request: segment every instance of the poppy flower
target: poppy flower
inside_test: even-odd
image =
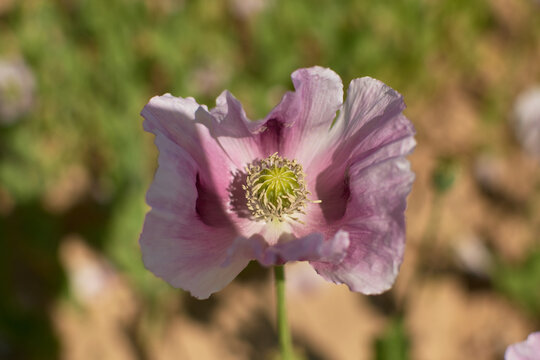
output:
[[[343,85],[338,75],[330,69],[313,67],[295,71],[292,75],[295,91],[286,93],[279,104],[263,119],[254,122],[248,119],[239,101],[226,90],[216,99],[216,107],[210,110],[193,99],[175,97],[168,94],[152,98],[142,111],[145,130],[155,134],[155,143],[159,151],[159,165],[146,197],[150,210],[146,216],[140,239],[141,251],[146,268],[175,287],[181,288],[202,299],[226,286],[253,259],[266,266],[279,265],[292,261],[309,261],[319,275],[332,282],[346,284],[351,290],[368,294],[380,293],[390,288],[396,277],[404,254],[406,197],[410,191],[414,177],[406,157],[415,147],[414,127],[402,113],[405,107],[402,96],[378,80],[367,77],[355,79],[350,84],[346,100],[343,104]]]
[[[522,342],[511,345],[508,347],[505,353],[505,360],[536,360],[540,359],[540,332],[530,333],[527,340]]]

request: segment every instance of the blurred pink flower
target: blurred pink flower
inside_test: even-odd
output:
[[[526,341],[525,341],[511,345],[508,347],[505,353],[505,360],[540,360],[540,332],[534,332],[529,335]]]
[[[237,16],[242,19],[247,19],[256,15],[265,9],[269,5],[270,1],[268,0],[230,0],[229,3],[232,12]]]
[[[349,87],[347,101],[343,103],[343,86],[340,77],[329,69],[314,67],[295,71],[292,76],[296,92],[288,92],[266,118],[253,122],[248,120],[239,101],[226,91],[219,96],[214,109],[196,103],[193,98],[177,98],[169,94],[152,98],[142,111],[145,130],[156,134],[155,142],[160,152],[158,170],[147,194],[147,202],[152,208],[146,216],[140,242],[144,263],[148,269],[174,286],[190,291],[196,297],[205,298],[224,287],[254,258],[267,267],[292,261],[309,261],[319,275],[330,281],[347,284],[351,290],[369,294],[381,293],[391,287],[397,275],[403,256],[405,240],[404,212],[414,176],[405,157],[415,146],[413,125],[402,113],[405,106],[401,95],[378,80],[366,77],[353,80]]]
[[[516,136],[522,147],[528,152],[533,155],[540,156],[540,87],[533,87],[520,94],[516,101],[514,108],[514,119],[513,123]]]
[[[31,70],[22,59],[0,59],[0,123],[8,124],[14,122],[30,111],[34,102],[35,82],[34,76]]]

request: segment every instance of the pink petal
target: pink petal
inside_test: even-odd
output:
[[[332,128],[331,135],[337,139],[339,146],[332,157],[336,160],[348,158],[352,160],[363,158],[372,157],[371,153],[379,151],[390,144],[407,139],[408,141],[401,143],[406,147],[398,150],[400,155],[406,155],[411,152],[415,144],[412,138],[415,132],[412,124],[401,112],[406,108],[401,95],[380,81],[368,77],[352,80],[348,90],[347,100],[334,128]]]
[[[257,254],[256,258],[265,266],[280,264],[291,261],[324,261],[333,263],[337,263],[341,262],[349,245],[349,239],[347,233],[343,232],[339,232],[331,239],[326,242],[321,234],[315,233],[301,238],[281,242],[269,247],[261,254]]]
[[[255,159],[263,157],[260,147],[260,145],[257,141],[255,134],[261,131],[261,121],[255,122],[248,119],[240,102],[231,94],[226,90],[216,99],[216,107],[209,112],[213,121],[200,110],[197,114],[199,119],[205,122],[210,129],[212,135],[230,157],[232,162],[240,169],[244,168],[246,164],[251,162]]]
[[[347,98],[342,110],[330,132],[329,136],[332,142],[326,152],[317,155],[317,161],[306,171],[310,191],[314,194],[313,198],[323,201],[320,205],[310,205],[307,210],[308,216],[304,221],[315,228],[307,230],[316,232],[317,224],[331,224],[342,219],[346,209],[350,190],[345,180],[351,164],[355,162],[364,167],[390,158],[408,155],[415,148],[414,129],[411,123],[401,112],[404,107],[401,95],[379,81],[369,78],[360,78],[352,81],[348,91]]]
[[[505,360],[536,360],[540,359],[540,332],[534,332],[529,335],[526,341],[514,344],[508,347],[505,353]]]
[[[256,259],[264,266],[281,265],[287,262],[294,261],[324,261],[330,263],[340,263],[346,255],[346,251],[349,246],[349,240],[347,232],[339,231],[332,239],[325,241],[324,236],[319,233],[313,233],[300,238],[295,238],[293,235],[284,233],[276,244],[270,246],[265,238],[257,234],[248,239],[244,238],[238,238],[229,251],[230,256],[240,253],[248,257]],[[224,264],[228,264],[228,259]]]
[[[349,179],[350,196],[344,217],[340,223],[339,229],[348,233],[350,240],[350,244],[345,258],[340,264],[332,264],[320,262],[312,262],[318,273],[328,280],[338,283],[346,283],[351,290],[369,294],[380,293],[390,288],[396,277],[403,258],[405,239],[405,230],[404,211],[406,206],[405,199],[411,188],[414,175],[409,169],[409,164],[404,158],[392,158],[382,162],[374,164],[366,168],[360,163],[356,163],[351,166]]]
[[[352,163],[356,162],[365,166],[394,157],[408,155],[415,148],[414,129],[411,123],[401,112],[405,107],[401,95],[378,80],[367,77],[353,80],[349,87],[346,101],[334,125],[327,136],[328,140],[324,151],[316,154],[317,149],[310,148],[317,160],[312,162],[310,167],[305,170],[309,189],[313,195],[313,199],[322,200],[321,204],[309,205],[307,210],[308,216],[303,220],[309,228],[303,230],[308,232],[320,231],[320,224],[330,225],[341,219],[345,213],[349,191],[347,184],[344,180]],[[333,232],[338,229],[334,225]]]
[[[404,213],[406,204],[405,199],[411,188],[414,175],[409,169],[409,164],[405,159],[397,157],[365,167],[361,162],[356,163],[350,168],[349,182],[350,196],[343,219],[339,221],[339,229],[348,232],[350,243],[345,259],[339,264],[327,264],[315,261],[313,265],[319,274],[330,281],[347,284],[351,290],[361,292],[365,294],[375,294],[383,292],[391,287],[397,275],[402,261],[405,244],[405,224]]]
[[[156,145],[160,151],[159,166],[152,184],[147,194],[147,202],[153,209],[147,214],[140,241],[145,266],[157,276],[162,278],[172,285],[189,291],[198,298],[205,298],[227,285],[247,264],[250,260],[238,254],[230,259],[227,267],[221,267],[228,255],[227,250],[240,232],[238,224],[223,205],[228,199],[223,198],[230,180],[225,175],[229,175],[227,158],[217,144],[213,143],[204,126],[195,123],[189,124],[189,113],[180,111],[182,103],[193,112],[194,106],[190,108],[189,100],[173,101],[174,109],[166,108],[172,104],[168,99],[154,99],[142,112],[146,118],[145,128],[156,133]]]
[[[213,110],[217,118],[207,111],[204,105],[199,105],[191,98],[186,99],[174,97],[169,94],[152,98],[144,108],[141,113],[145,119],[143,124],[146,131],[156,134],[161,133],[188,153],[198,165],[198,188],[200,195],[197,205],[204,222],[211,225],[218,225],[231,219],[239,228],[248,230],[254,226],[244,217],[230,208],[231,196],[231,191],[237,184],[241,170],[259,154],[258,148],[254,145],[253,136],[248,130],[247,120],[239,103],[225,92],[218,99],[218,107]],[[241,139],[235,140],[234,136],[250,136],[247,140]],[[230,106],[225,109],[226,97]],[[237,188],[233,195],[238,199]]]
[[[368,77],[351,80],[348,90],[346,101],[334,125],[328,135],[332,143],[329,153],[332,157],[332,171],[340,172],[358,158],[366,158],[390,144],[406,139],[408,140],[402,144],[408,148],[401,149],[400,155],[405,155],[411,152],[414,147],[414,128],[411,123],[402,113],[405,107],[402,96],[382,82]],[[326,168],[328,163],[317,160],[318,171],[317,168],[310,170],[318,173]]]
[[[231,180],[227,175],[233,171],[234,167],[219,145],[211,136],[207,127],[195,121],[195,114],[199,111],[206,111],[204,107],[199,105],[191,98],[184,99],[167,95],[153,97],[140,113],[145,119],[143,125],[145,130],[156,134],[160,133],[183,149],[199,164],[200,180],[204,187],[213,188],[221,196],[227,199],[228,195],[226,190]]]
[[[378,129],[382,122],[386,122],[402,112],[405,108],[402,97],[399,93],[380,81],[369,77],[363,77],[352,80],[347,91],[347,99],[331,133],[337,133],[348,138],[357,134],[357,130],[362,130],[364,139],[372,130]],[[403,125],[407,128],[412,128],[410,124],[403,124],[399,122],[394,124],[393,128],[397,130],[401,129]]]
[[[323,137],[315,148],[304,144],[318,161],[311,163],[306,171],[309,190],[314,194],[313,199],[323,200],[320,204],[312,203],[308,205],[306,217],[302,218],[306,225],[292,223],[292,233],[301,238],[320,232],[329,242],[337,232],[347,234],[350,242],[345,259],[341,262],[310,259],[316,270],[328,280],[346,284],[353,290],[368,294],[379,293],[389,288],[394,281],[403,257],[405,234],[404,214],[406,197],[410,190],[414,177],[405,158],[415,147],[413,126],[401,113],[404,108],[402,97],[396,92],[379,81],[369,78],[364,78],[351,81],[347,101],[325,141]]]
[[[291,76],[296,91],[286,93],[281,102],[266,118],[267,131],[261,135],[261,141],[267,144],[268,154],[279,152],[281,156],[291,159],[296,159],[306,167],[313,159],[313,148],[319,145],[323,148],[324,142],[336,113],[343,101],[343,87],[340,77],[332,70],[319,67],[314,67],[296,70]]]

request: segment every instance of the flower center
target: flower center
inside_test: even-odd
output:
[[[303,209],[306,204],[307,197],[309,193],[306,189],[302,168],[303,167],[294,160],[292,161],[282,158],[275,153],[271,156],[261,161],[248,165],[246,183],[243,187],[247,201],[247,206],[253,216],[256,220],[273,221],[283,221],[287,218],[298,221],[298,219],[293,216],[297,213],[304,213]]]

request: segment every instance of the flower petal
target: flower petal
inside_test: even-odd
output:
[[[275,147],[270,151],[279,152],[281,156],[291,159],[296,159],[304,165],[313,160],[313,147],[323,144],[335,116],[343,101],[343,87],[340,77],[332,70],[320,67],[314,67],[296,70],[291,76],[296,92],[287,92],[281,102],[266,118],[266,124],[270,126],[262,137],[276,137]]]
[[[367,77],[352,80],[349,86],[345,103],[328,135],[331,143],[325,152],[316,154],[317,158],[316,167],[309,170],[317,174],[332,162],[334,171],[338,170],[336,165],[341,165],[340,170],[347,168],[355,158],[366,157],[392,143],[406,138],[410,138],[416,133],[411,123],[402,113],[405,107],[402,96],[397,92],[380,81]],[[326,160],[331,154],[331,161]]]
[[[245,165],[262,156],[260,147],[255,134],[261,131],[262,121],[251,121],[247,118],[244,110],[240,102],[228,91],[224,91],[216,100],[216,107],[207,113],[201,109],[197,113],[197,119],[206,124],[210,130],[212,136],[221,146],[228,155],[232,162],[241,170]]]
[[[323,234],[314,233],[298,239],[293,239],[289,241],[283,241],[269,247],[261,254],[257,254],[256,258],[264,265],[276,265],[291,261],[322,261],[332,263],[340,263],[345,256],[345,252],[349,246],[349,238],[346,232],[340,231],[331,239],[325,242]]]
[[[349,234],[350,244],[345,258],[340,264],[332,264],[321,262],[312,263],[317,272],[326,279],[334,282],[347,284],[351,290],[369,294],[375,294],[380,293],[390,288],[396,277],[403,258],[405,239],[405,229],[404,212],[406,205],[405,199],[411,188],[414,175],[410,170],[408,161],[401,157],[397,157],[365,167],[361,161],[351,165],[349,179],[350,196],[344,217],[339,228]]]
[[[258,234],[248,239],[244,238],[238,238],[228,251],[230,256],[240,253],[247,257],[257,259],[263,266],[281,265],[287,262],[294,261],[323,261],[327,263],[337,264],[342,261],[346,254],[346,251],[349,246],[349,241],[348,234],[343,231],[339,231],[332,239],[325,241],[324,236],[319,233],[313,233],[300,238],[296,238],[291,234],[286,233],[282,235],[277,243],[273,245],[269,245],[265,238]],[[227,260],[224,264],[229,264]]]
[[[243,229],[248,233],[253,226],[244,215],[230,208],[232,201],[234,206],[243,197],[238,188],[245,162],[250,162],[259,153],[256,146],[250,147],[254,141],[241,139],[235,141],[234,136],[249,136],[253,137],[246,127],[247,120],[239,103],[225,92],[218,100],[218,109],[214,113],[223,113],[221,117],[216,118],[207,110],[206,106],[197,104],[191,97],[186,99],[174,97],[169,94],[153,97],[141,112],[145,120],[143,124],[146,131],[156,134],[160,133],[186,151],[195,161],[199,165],[197,183],[197,188],[200,194],[197,204],[200,215],[205,223],[211,225],[218,225],[233,221],[238,228]],[[229,104],[228,108],[224,108],[225,101]]]
[[[190,291],[194,297],[205,298],[226,286],[247,264],[249,260],[238,254],[231,259],[226,267],[221,266],[227,256],[227,250],[238,235],[237,230],[225,215],[220,215],[220,224],[209,224],[201,215],[199,199],[204,192],[198,185],[198,179],[202,169],[189,153],[155,128],[156,144],[160,151],[159,166],[152,184],[147,194],[147,203],[153,208],[146,216],[140,239],[144,265],[157,276],[162,278],[174,286]]]
[[[333,156],[336,159],[366,157],[384,147],[399,140],[412,137],[415,132],[413,125],[402,113],[405,108],[402,96],[397,92],[380,81],[367,77],[352,80],[349,87],[346,101],[334,128],[332,128],[330,136],[334,137],[340,143]],[[401,152],[402,156],[408,152]],[[411,151],[411,147],[405,151]]]
[[[538,360],[540,357],[540,332],[534,332],[529,335],[526,341],[510,345],[507,349],[505,353],[505,360]]]
[[[228,195],[226,190],[229,185],[231,179],[227,176],[235,169],[224,152],[210,135],[209,130],[206,126],[195,121],[195,112],[200,111],[205,111],[205,107],[198,104],[191,98],[184,99],[167,95],[153,97],[140,113],[145,119],[143,126],[146,131],[156,134],[160,133],[186,151],[196,162],[199,166],[200,180],[203,186],[215,189],[215,192],[226,199]]]
[[[403,257],[405,234],[404,214],[406,197],[410,190],[414,177],[405,158],[415,147],[413,126],[402,113],[404,106],[401,95],[379,81],[369,78],[352,80],[345,104],[330,132],[326,151],[314,155],[317,159],[306,172],[310,190],[321,203],[308,205],[304,221],[306,226],[293,225],[293,233],[298,236],[313,232],[324,232],[328,238],[338,231],[347,232],[350,242],[346,256],[341,263],[330,263],[322,261],[311,261],[314,268],[327,280],[347,284],[352,290],[370,294],[379,293],[388,289],[394,281]]]
[[[364,139],[371,130],[379,128],[381,119],[388,121],[396,115],[400,114],[405,108],[402,97],[399,93],[380,81],[369,77],[363,77],[352,80],[348,88],[346,101],[334,127],[332,127],[332,133],[336,133],[349,137],[356,135],[357,130],[362,128],[364,133]],[[399,123],[395,123],[393,127],[397,130],[400,128]]]
[[[307,231],[319,231],[320,225],[327,226],[343,219],[348,203],[350,189],[346,181],[351,164],[365,167],[394,157],[405,156],[412,152],[416,144],[413,136],[415,131],[411,123],[401,112],[404,107],[401,95],[379,81],[371,78],[360,78],[352,81],[348,89],[347,99],[339,116],[330,132],[331,144],[325,153],[317,154],[317,160],[306,172],[306,178],[315,199],[322,200],[321,204],[309,204],[307,211],[307,216],[303,220],[309,228]]]

